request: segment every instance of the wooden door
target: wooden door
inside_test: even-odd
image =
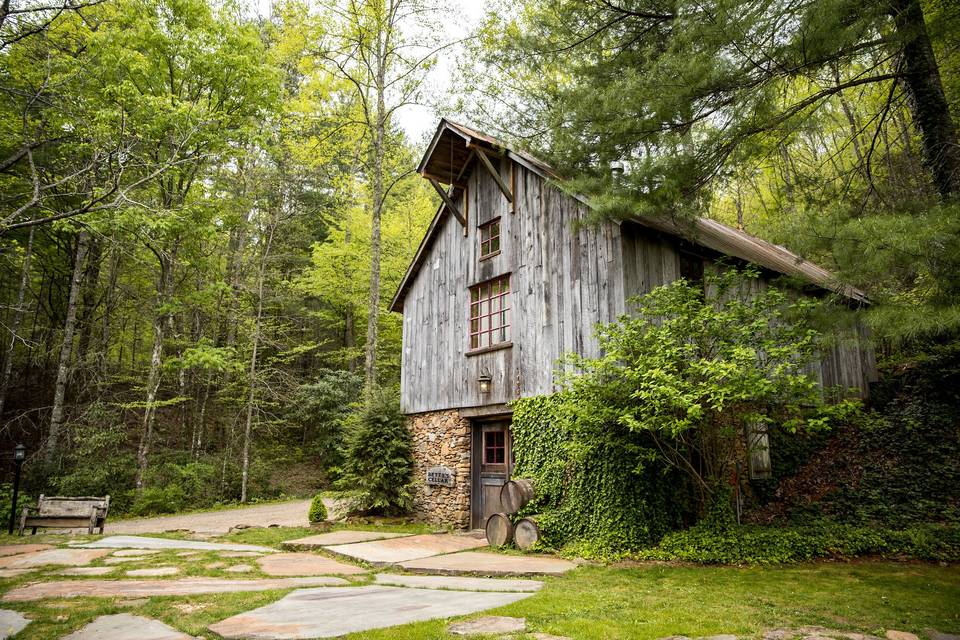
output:
[[[506,421],[478,423],[474,426],[473,468],[477,471],[474,475],[471,524],[473,528],[482,528],[490,515],[503,511],[500,501],[500,489],[510,477],[512,469],[512,452],[509,425]]]

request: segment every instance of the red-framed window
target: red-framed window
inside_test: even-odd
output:
[[[505,430],[492,430],[484,432],[483,453],[483,464],[506,464],[506,434]]]
[[[480,259],[488,258],[500,252],[500,219],[498,218],[479,226],[480,246]]]
[[[470,288],[470,307],[469,311],[470,345],[471,350],[488,348],[511,340],[510,309],[510,275],[508,274],[485,282]]]

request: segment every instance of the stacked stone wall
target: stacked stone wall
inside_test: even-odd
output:
[[[418,519],[434,524],[466,529],[470,524],[470,499],[471,479],[470,475],[471,431],[470,421],[460,416],[457,409],[424,413],[408,416],[407,422],[413,441],[415,483],[414,514]],[[427,470],[435,466],[445,466],[454,473],[453,487],[426,485]]]

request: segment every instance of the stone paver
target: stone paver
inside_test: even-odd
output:
[[[182,549],[202,551],[253,551],[263,553],[271,553],[276,550],[267,547],[255,545],[228,543],[214,543],[201,541],[151,537],[118,535],[120,536],[111,536],[92,542],[76,545],[75,549],[155,549],[159,550],[176,549]]]
[[[0,640],[8,638],[18,633],[28,625],[30,621],[17,611],[0,609]]]
[[[183,551],[185,552],[180,552],[175,555],[178,557],[192,557],[200,555],[200,551]]]
[[[392,574],[379,574],[374,577],[377,584],[426,589],[445,589],[469,591],[510,592],[535,592],[543,586],[542,582],[532,580],[512,579],[500,579],[465,577]]]
[[[42,544],[12,544],[10,545],[0,545],[0,557],[3,557],[53,549],[54,545]]]
[[[193,636],[180,632],[158,620],[124,613],[120,614],[100,616],[81,629],[63,638],[62,640],[194,640]]]
[[[551,634],[538,632],[531,634],[534,640],[573,640],[566,636],[558,636]]]
[[[229,567],[225,569],[226,572],[233,573],[248,573],[254,571],[255,569],[253,566],[245,564],[238,564]]]
[[[80,580],[58,581],[29,584],[12,590],[3,595],[0,600],[11,602],[30,601],[49,598],[96,597],[128,597],[177,596],[213,593],[246,592],[303,587],[336,586],[348,584],[344,579],[333,577],[303,577],[260,579],[250,579],[200,578],[195,577],[172,580]]]
[[[887,640],[919,640],[917,635],[909,632],[894,630],[887,630],[885,634]]]
[[[941,632],[935,629],[924,629],[925,635],[931,640],[960,640],[960,634],[953,634]]]
[[[213,562],[205,565],[205,568],[209,570],[221,569],[227,566],[226,562],[219,561],[217,562]]]
[[[110,554],[115,557],[144,557],[150,555],[161,553],[162,549],[121,549]]]
[[[400,567],[414,572],[443,574],[447,575],[474,574],[497,576],[504,575],[555,575],[564,573],[576,567],[575,563],[549,556],[527,555],[506,555],[493,553],[470,551],[466,552],[423,558],[399,563]]]
[[[447,629],[451,634],[464,636],[475,635],[486,635],[500,633],[521,633],[526,631],[526,619],[503,616],[486,616],[477,619],[451,624]]]
[[[281,553],[259,558],[255,560],[262,570],[269,575],[276,576],[297,576],[330,574],[349,575],[365,573],[364,569],[319,555],[308,553]]]
[[[34,569],[27,568],[23,568],[21,569],[0,569],[0,578],[7,578],[16,577],[25,573],[28,573]]]
[[[126,576],[137,577],[153,577],[174,575],[179,573],[179,568],[174,566],[163,566],[161,567],[156,567],[130,570],[126,571]]]
[[[283,547],[295,549],[302,549],[317,548],[334,545],[348,544],[393,538],[407,537],[413,534],[392,533],[373,531],[341,530],[282,542]]]
[[[265,526],[274,525],[288,527],[309,527],[308,516],[310,500],[298,500],[289,502],[257,505],[233,509],[178,515],[115,521],[108,522],[108,527],[111,533],[122,534],[138,534],[182,530],[219,535],[227,534],[231,528],[244,525],[251,526]],[[323,499],[331,519],[337,519],[343,510],[335,499]]]
[[[333,545],[325,547],[329,551],[374,564],[390,564],[487,546],[487,541],[470,536],[446,534],[424,534],[383,540],[341,545]]]
[[[111,557],[103,559],[103,563],[107,565],[116,565],[130,563],[135,563],[142,560],[147,558],[143,556],[135,556],[131,557],[127,556],[125,557]]]
[[[0,558],[0,568],[10,568],[14,569],[39,567],[47,565],[60,565],[81,566],[89,563],[108,554],[108,550],[86,549],[51,549]]]
[[[292,592],[277,602],[232,617],[210,626],[211,630],[228,639],[283,640],[336,637],[353,632],[394,626],[418,621],[469,614],[515,602],[531,594],[487,593],[396,588],[383,586],[303,589]]]
[[[263,552],[245,551],[233,551],[231,552],[220,552],[218,555],[225,558],[252,557],[259,557],[263,555]]]
[[[105,567],[78,567],[66,569],[58,572],[59,575],[74,576],[100,576],[115,572],[115,567],[109,566]]]

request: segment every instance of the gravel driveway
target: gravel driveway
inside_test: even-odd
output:
[[[184,529],[205,534],[226,534],[230,528],[238,525],[267,526],[272,524],[287,527],[308,526],[307,515],[310,503],[308,499],[288,502],[257,505],[215,511],[137,519],[111,521],[108,517],[105,530],[105,534],[131,534],[154,533]],[[325,499],[328,510],[332,516],[336,501]]]

